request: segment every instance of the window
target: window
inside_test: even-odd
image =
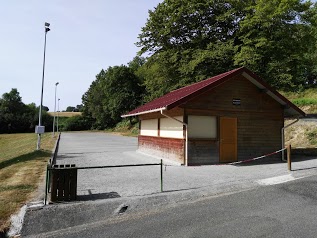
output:
[[[160,135],[161,137],[176,138],[184,138],[183,131],[183,124],[175,120],[168,118],[161,118],[160,121]],[[174,117],[178,120],[181,121],[183,121],[183,116]]]
[[[158,136],[158,119],[150,119],[148,120],[142,120],[141,123],[140,135],[149,136]]]
[[[199,116],[189,115],[188,118],[188,137],[191,138],[200,138],[213,139],[217,138],[217,120],[215,116]]]

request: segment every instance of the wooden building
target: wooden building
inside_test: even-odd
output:
[[[282,149],[282,137],[285,117],[298,117],[305,116],[305,113],[276,91],[260,78],[248,69],[242,67],[216,76],[171,92],[140,107],[122,116],[123,117],[138,116],[140,120],[140,130],[138,138],[138,148],[141,152],[173,160],[185,165],[197,165],[221,163],[248,159]]]

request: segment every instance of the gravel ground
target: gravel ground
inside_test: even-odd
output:
[[[160,166],[116,168],[103,169],[79,170],[78,185],[78,194],[79,201],[54,204],[38,208],[28,207],[21,232],[22,237],[55,237],[55,232],[92,225],[101,221],[120,219],[119,211],[124,207],[128,208],[124,215],[135,216],[142,216],[148,212],[159,210],[163,207],[171,207],[209,198],[236,193],[247,190],[257,189],[261,186],[266,186],[273,182],[285,181],[317,174],[317,157],[298,157],[292,165],[293,171],[289,172],[286,163],[274,163],[267,159],[262,160],[255,163],[246,163],[242,165],[204,166],[186,167],[177,165],[164,161],[168,165],[164,171],[164,192],[160,193]],[[79,166],[118,165],[127,164],[160,163],[159,159],[137,153],[137,138],[119,136],[103,133],[63,133],[61,137],[60,146],[57,163],[62,164],[74,163]]]
[[[295,171],[289,172],[286,163],[251,163],[240,165],[227,165],[219,166],[215,165],[205,166],[186,167],[173,164],[168,161],[163,162],[168,166],[164,166],[164,192],[188,190],[193,189],[194,192],[197,189],[208,191],[213,193],[217,192],[235,190],[239,187],[249,187],[258,186],[257,180],[283,175],[291,174],[295,177],[301,177],[307,175],[316,173],[317,159],[317,157],[305,157],[297,158],[292,167]],[[76,164],[76,166],[91,166],[160,163],[159,159],[136,152],[137,148],[137,138],[131,137],[125,137],[111,134],[101,133],[62,133],[61,138],[57,162],[57,164]],[[160,166],[149,166],[145,167],[134,167],[78,170],[78,190],[79,200],[90,200],[117,197],[122,197],[139,196],[160,193]]]

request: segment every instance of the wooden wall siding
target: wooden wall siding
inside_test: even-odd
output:
[[[200,139],[189,139],[188,146],[188,165],[201,165],[214,164],[219,162],[219,146],[218,141],[214,140]]]
[[[281,148],[281,129],[284,123],[283,112],[282,106],[266,94],[262,92],[254,85],[241,75],[233,80],[227,82],[214,89],[199,96],[183,105],[185,109],[185,115],[208,115],[222,117],[236,117],[238,120],[238,160],[248,159],[257,156],[273,152]],[[240,99],[242,105],[236,106],[232,104],[232,99]]]
[[[201,95],[186,103],[183,107],[187,108],[200,109],[207,109],[225,111],[242,111],[267,112],[276,113],[282,111],[281,105],[265,93],[260,91],[256,86],[241,75]],[[233,105],[232,102],[233,99],[241,99],[241,105],[237,106]]]
[[[143,136],[139,135],[138,138],[138,146],[139,146],[138,150],[144,153],[151,155],[157,156],[175,161],[183,164],[184,162],[184,148],[185,140],[183,139],[166,138],[160,137]]]
[[[281,129],[283,126],[283,118],[278,119],[263,117],[261,118],[248,115],[247,116],[242,114],[238,118],[238,159],[248,159],[265,154],[273,152],[277,150],[281,149]],[[280,155],[278,155],[271,157],[276,157]]]

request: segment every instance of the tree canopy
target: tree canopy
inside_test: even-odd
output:
[[[187,85],[239,67],[245,66],[267,81],[278,90],[295,90],[317,85],[317,5],[309,1],[293,0],[247,0],[243,1],[229,0],[163,0],[154,10],[150,10],[148,19],[139,36],[136,44],[140,49],[138,55],[127,65],[110,67],[106,70],[101,70],[86,93],[82,96],[83,106],[83,114],[86,121],[91,121],[94,128],[103,128],[110,127],[120,121],[120,115],[144,103],[171,91]]]
[[[309,81],[309,77],[316,78],[316,67],[312,67],[316,56],[316,5],[298,0],[274,0],[270,1],[262,0],[230,1],[218,0],[165,0],[156,7],[153,11],[149,11],[149,17],[147,23],[142,29],[137,44],[140,48],[139,54],[151,54],[143,67],[144,83],[147,93],[147,100],[150,100],[171,90],[241,66],[246,66],[277,88],[295,88],[305,84]]]
[[[13,88],[10,92],[4,93],[0,99],[0,133],[7,133],[30,132],[34,132],[35,127],[38,123],[38,112],[39,108],[34,103],[27,105],[23,104],[20,94],[17,89]],[[45,126],[47,131],[52,130],[52,122],[51,118],[43,108],[42,114],[43,124]]]
[[[104,128],[113,126],[121,120],[121,114],[130,110],[139,105],[143,94],[143,90],[138,77],[134,74],[132,69],[126,66],[122,65],[120,66],[109,67],[107,70],[103,70],[96,76],[96,80],[91,83],[89,90],[82,96],[83,106],[83,115],[96,121],[93,127],[102,129]]]

